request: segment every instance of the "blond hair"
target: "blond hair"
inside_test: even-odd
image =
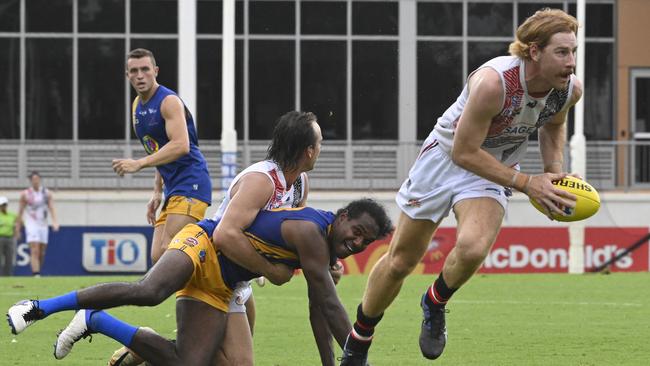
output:
[[[568,32],[577,33],[578,25],[577,19],[561,10],[557,9],[544,8],[538,11],[523,22],[518,28],[516,32],[516,40],[509,45],[509,54],[525,59],[531,59],[530,52],[530,47],[535,44],[542,50],[549,42],[551,37],[557,33],[564,33]]]

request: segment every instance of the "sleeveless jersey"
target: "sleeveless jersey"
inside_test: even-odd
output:
[[[233,180],[213,218],[216,220],[222,217],[229,203],[231,196],[231,191],[235,184],[246,174],[252,172],[259,172],[264,174],[270,179],[274,186],[274,191],[273,195],[262,210],[269,210],[279,208],[284,208],[297,207],[304,197],[305,191],[304,182],[306,178],[306,173],[301,173],[292,186],[287,187],[286,179],[282,171],[275,161],[265,160],[253,164],[238,174]]]
[[[546,123],[556,114],[563,109],[571,98],[576,76],[572,75],[567,89],[563,90],[552,89],[547,95],[541,98],[534,98],[528,94],[525,78],[525,64],[523,60],[514,56],[503,56],[492,59],[481,66],[470,75],[483,68],[488,67],[497,71],[501,79],[504,91],[504,99],[503,106],[498,115],[493,118],[487,135],[482,145],[482,149],[488,152],[505,165],[512,166],[518,163],[525,155],[529,136]],[[449,154],[452,150],[454,133],[469,96],[468,86],[466,83],[463,91],[454,104],[438,119],[435,127],[427,139],[430,144],[437,144]]]
[[[281,224],[286,220],[295,220],[310,221],[316,224],[324,235],[328,233],[331,225],[335,219],[335,213],[307,207],[299,208],[284,208],[267,211],[260,211],[250,227],[244,232],[252,246],[263,256],[272,263],[282,263],[294,269],[301,268],[298,256],[294,249],[288,247],[281,234]],[[240,266],[218,251],[218,258],[223,279],[227,286],[234,290],[238,281],[247,281],[260,276],[261,274],[252,272]],[[197,223],[211,238],[219,220],[205,219]],[[336,259],[333,254],[329,264],[335,263]]]
[[[186,106],[184,106],[186,123],[188,132],[190,149],[189,153],[172,162],[155,167],[163,178],[165,200],[174,195],[195,198],[207,203],[211,203],[212,186],[205,159],[198,147],[198,140],[193,118]],[[178,96],[173,91],[160,84],[153,96],[144,104],[140,102],[140,98],[136,97],[133,103],[132,111],[133,127],[147,154],[152,155],[169,142],[165,128],[165,121],[160,110],[163,99],[170,95]]]
[[[26,204],[23,219],[26,226],[47,226],[48,202],[48,190],[41,186],[37,191],[30,187],[23,192],[26,200]]]

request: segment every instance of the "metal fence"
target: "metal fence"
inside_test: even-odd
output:
[[[117,177],[111,167],[111,159],[129,157],[139,158],[145,154],[140,144],[106,140],[77,142],[69,141],[30,141],[23,143],[12,140],[0,141],[0,188],[8,189],[23,188],[27,185],[26,177],[30,171],[37,170],[47,181],[48,187],[58,189],[132,189],[152,187],[153,172],[152,168],[121,178]],[[404,143],[381,141],[355,141],[351,143],[334,141],[328,141],[323,144],[321,155],[315,169],[310,174],[311,187],[317,189],[360,189],[367,190],[398,189],[420,149],[420,142]],[[650,141],[613,142],[609,141],[595,141],[587,143],[586,179],[598,189],[650,189]],[[219,141],[201,141],[201,149],[207,160],[214,186],[218,188],[221,176],[220,162],[221,158]],[[240,168],[265,158],[268,141],[254,141],[247,144],[239,143],[238,164]],[[543,169],[537,142],[531,142],[525,158],[522,162],[522,171],[529,173],[541,173]]]

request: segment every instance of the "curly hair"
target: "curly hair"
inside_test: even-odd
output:
[[[578,23],[577,19],[561,10],[557,9],[544,8],[538,11],[523,22],[517,29],[515,41],[509,45],[509,53],[514,56],[527,60],[531,60],[530,51],[530,47],[535,44],[541,49],[548,45],[550,39],[554,34],[571,32],[575,34],[578,29]]]
[[[374,220],[378,227],[378,233],[377,240],[385,237],[393,231],[393,227],[392,222],[383,206],[374,200],[369,198],[364,198],[357,200],[351,202],[346,206],[337,211],[336,216],[340,216],[343,212],[347,212],[349,218],[353,219],[357,218],[366,213]]]

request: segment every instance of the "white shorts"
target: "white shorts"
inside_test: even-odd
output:
[[[245,304],[252,294],[252,289],[251,285],[249,281],[239,282],[233,293],[233,295],[229,304],[229,313],[246,313],[246,306]]]
[[[31,243],[35,242],[47,244],[48,242],[48,226],[34,225],[25,225],[26,239],[27,243]]]
[[[489,181],[454,164],[448,154],[442,150],[435,139],[427,139],[419,156],[409,172],[409,176],[402,185],[396,197],[397,204],[403,212],[413,219],[427,219],[437,223],[447,216],[454,205],[464,199],[486,197],[493,198],[502,205],[505,211],[511,193],[509,189]]]

